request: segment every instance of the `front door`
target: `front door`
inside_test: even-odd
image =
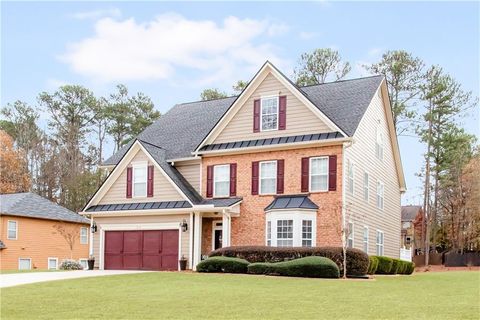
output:
[[[218,249],[222,247],[222,229],[215,229],[214,232],[214,250]]]

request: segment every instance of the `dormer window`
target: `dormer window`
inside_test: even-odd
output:
[[[279,130],[278,129],[279,105],[279,99],[278,95],[273,97],[266,97],[261,99],[261,131]]]

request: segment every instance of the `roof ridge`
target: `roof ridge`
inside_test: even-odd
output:
[[[232,95],[230,96],[221,98],[217,98],[208,100],[197,100],[188,102],[180,103],[175,104],[172,108],[173,109],[174,107],[183,105],[196,103],[207,102],[213,101],[224,100],[238,97],[240,95]]]
[[[378,77],[384,77],[384,75],[379,74],[375,74],[377,75],[373,75],[364,77],[359,77],[348,79],[338,80],[334,81],[324,82],[323,83],[307,85],[299,87],[300,89],[305,88],[311,87],[324,85],[331,84],[341,83],[345,82],[354,81],[365,79],[373,78]]]

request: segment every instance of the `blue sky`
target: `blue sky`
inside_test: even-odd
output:
[[[1,105],[20,99],[35,105],[38,92],[53,91],[62,84],[81,84],[91,89],[98,95],[108,95],[117,83],[125,83],[132,92],[142,91],[152,98],[158,111],[165,112],[176,103],[198,100],[200,91],[207,87],[216,87],[230,93],[232,84],[238,79],[249,80],[267,58],[277,65],[287,76],[291,75],[301,53],[321,47],[335,48],[354,66],[349,78],[367,75],[360,65],[377,61],[384,50],[403,49],[411,52],[423,59],[427,65],[438,64],[462,83],[466,90],[472,90],[475,96],[479,96],[479,50],[480,28],[478,3],[438,2],[391,2],[321,2],[305,3],[197,3],[187,3],[45,2],[1,2]],[[415,175],[421,169],[423,146],[414,138],[400,138],[403,163],[409,190],[403,199],[403,203],[420,203],[421,183]],[[473,111],[463,122],[469,132],[480,135],[478,109]],[[42,114],[42,123],[44,127],[48,116]]]

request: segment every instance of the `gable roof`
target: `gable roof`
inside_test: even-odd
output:
[[[414,221],[418,213],[422,210],[422,206],[416,205],[409,205],[407,206],[402,206],[401,209],[401,221]]]
[[[143,142],[152,144],[165,151],[165,160],[191,157],[194,150],[200,144],[231,106],[237,97],[235,96],[226,98],[207,101],[202,101],[180,104],[176,105],[140,134],[137,139]],[[340,81],[298,88],[302,93],[322,112],[335,122],[347,135],[353,136],[364,114],[383,79],[383,75],[370,77]],[[134,142],[134,140],[126,145],[102,164],[104,165],[116,165]]]
[[[23,193],[5,194],[0,194],[0,214],[15,216],[53,220],[90,224],[89,220],[74,212],[36,194],[28,192]]]

